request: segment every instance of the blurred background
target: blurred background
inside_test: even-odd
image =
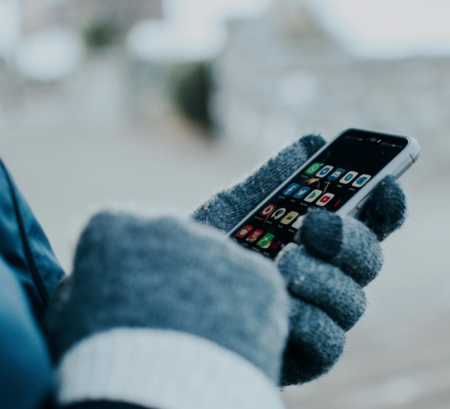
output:
[[[437,409],[450,407],[450,281],[448,252],[450,220],[448,205],[450,198],[450,25],[450,2],[443,0],[0,0],[0,153],[43,226],[62,265],[69,273],[72,251],[78,232],[90,211],[113,201],[132,202],[151,207],[174,207],[188,213],[219,188],[231,185],[285,145],[304,134],[321,133],[327,140],[348,127],[358,127],[417,137],[422,147],[421,160],[400,180],[411,201],[407,225],[384,242],[386,262],[380,277],[367,288],[369,309],[359,324],[349,332],[346,353],[333,371],[319,380],[303,386],[286,388],[282,394],[288,408],[418,408]]]

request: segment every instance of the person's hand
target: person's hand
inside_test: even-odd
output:
[[[73,273],[61,283],[49,306],[45,322],[47,337],[54,362],[58,365],[60,381],[58,400],[60,404],[96,399],[128,402],[148,407],[219,408],[281,408],[282,404],[275,385],[278,380],[284,347],[288,333],[289,300],[284,284],[273,263],[247,251],[229,240],[221,233],[183,218],[171,216],[150,217],[142,212],[130,214],[127,210],[101,212],[91,219],[80,237],[75,254]]]
[[[345,340],[345,332],[353,326],[365,310],[365,298],[362,288],[378,274],[382,264],[382,256],[379,242],[403,224],[406,212],[405,196],[392,175],[388,176],[373,190],[359,221],[350,217],[340,217],[326,211],[313,211],[308,213],[304,220],[297,240],[300,246],[287,252],[279,258],[278,267],[286,282],[291,298],[290,333],[284,356],[283,366],[279,384],[283,386],[309,381],[327,372],[342,354]],[[241,183],[217,194],[193,213],[193,220],[228,232],[285,180],[306,162],[325,142],[320,136],[308,135],[278,154]]]

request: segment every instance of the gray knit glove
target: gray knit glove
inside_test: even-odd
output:
[[[223,401],[210,403],[210,407],[252,407],[255,397],[250,397],[249,406],[245,406],[240,398],[237,406],[229,403],[238,391],[228,390],[226,370],[207,358],[208,342],[229,351],[222,361],[229,366],[235,353],[266,374],[275,384],[278,380],[282,355],[288,332],[288,298],[283,281],[273,263],[249,252],[225,238],[223,234],[186,219],[164,216],[150,218],[121,211],[117,212],[106,211],[93,216],[80,237],[75,254],[73,274],[62,282],[50,304],[45,322],[48,341],[55,363],[70,361],[71,350],[81,350],[80,345],[102,334],[116,336],[113,330],[145,330],[152,337],[150,341],[133,343],[132,339],[122,348],[127,348],[125,369],[115,362],[120,352],[105,355],[111,346],[100,348],[89,354],[90,363],[83,368],[83,357],[75,359],[68,376],[72,379],[77,371],[81,373],[76,385],[87,383],[91,396],[117,400],[125,400],[156,407],[206,407],[209,385],[197,380],[202,368],[209,368],[208,378],[217,378],[220,384],[215,398]],[[148,377],[137,391],[126,394],[130,381],[124,382],[114,393],[114,384],[120,377]],[[107,367],[101,381],[90,379],[92,368],[103,363]],[[193,338],[203,340],[199,358],[189,348],[192,342],[183,334],[189,334]],[[180,406],[174,401],[189,400],[183,393],[192,396],[197,388],[203,403],[185,402]],[[169,373],[176,377],[188,373],[179,389],[172,393],[167,392],[176,383]],[[178,338],[182,341],[164,362],[162,356],[166,345],[176,344]],[[132,400],[152,389],[156,390],[149,401]],[[153,346],[158,339],[169,336],[175,332],[174,340]],[[92,392],[103,385],[113,396]],[[240,374],[232,371],[228,383],[238,382]],[[195,364],[193,368],[175,358],[184,354],[184,359]],[[152,378],[152,371],[162,362],[162,369]],[[138,369],[130,370],[133,365],[145,368],[143,376]],[[61,392],[63,401],[73,392]],[[120,338],[112,342],[115,346],[124,344]],[[248,380],[246,375],[238,384],[245,386]],[[149,346],[137,357],[139,348]],[[97,367],[93,372],[102,373]]]
[[[297,240],[300,246],[285,253],[278,261],[278,267],[286,282],[291,298],[290,333],[284,356],[283,365],[279,383],[283,386],[309,381],[327,372],[339,358],[344,348],[345,332],[353,326],[365,310],[365,298],[362,287],[369,283],[380,271],[382,263],[382,253],[378,243],[403,224],[406,211],[405,196],[392,176],[387,176],[374,190],[359,220],[349,217],[341,217],[326,211],[310,211],[305,218]],[[304,137],[281,152],[241,183],[218,194],[194,212],[193,219],[198,222],[228,232],[253,210],[263,200],[300,167],[326,142],[319,136],[310,135]]]

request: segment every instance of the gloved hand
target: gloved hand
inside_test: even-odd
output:
[[[345,332],[355,324],[365,309],[365,297],[362,288],[376,276],[382,266],[382,256],[379,242],[402,225],[406,212],[405,196],[393,176],[387,176],[373,191],[359,220],[349,217],[341,217],[326,211],[310,211],[305,218],[298,239],[299,247],[288,251],[279,258],[278,267],[286,282],[291,298],[290,333],[284,356],[280,385],[285,386],[309,381],[327,372],[342,354],[345,340]],[[310,135],[302,138],[278,154],[241,183],[217,194],[193,213],[193,220],[228,232],[285,180],[306,162],[326,142],[319,136]]]
[[[192,408],[278,408],[283,406],[275,386],[278,379],[283,351],[288,332],[288,298],[283,281],[272,262],[249,252],[225,238],[222,233],[178,217],[161,216],[149,218],[146,214],[120,210],[101,212],[92,218],[79,239],[75,256],[73,273],[61,283],[50,303],[45,321],[46,332],[53,359],[59,368],[60,383],[58,398],[60,404],[90,400],[122,401],[149,407]]]

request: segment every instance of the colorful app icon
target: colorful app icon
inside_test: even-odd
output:
[[[343,184],[347,184],[353,180],[357,175],[358,173],[353,171],[349,171],[343,178],[341,178],[339,182]]]
[[[316,176],[321,178],[322,177],[326,176],[334,167],[329,165],[324,166],[319,172],[317,172]]]
[[[259,229],[256,230],[248,236],[246,240],[253,243],[254,242],[263,234],[263,231]]]
[[[359,178],[351,185],[359,188],[361,187],[368,182],[371,177],[370,175],[364,174],[360,176],[359,177]]]
[[[298,188],[299,184],[292,183],[288,188],[283,191],[283,195],[289,196],[290,195]]]
[[[267,206],[259,213],[260,215],[265,217],[269,215],[275,210],[277,206],[272,204],[270,204]]]
[[[318,171],[323,164],[324,163],[313,163],[305,172],[306,174],[311,175]]]
[[[313,191],[304,199],[307,202],[312,202],[320,196],[322,192],[322,191],[317,189]]]
[[[338,168],[327,178],[330,180],[335,180],[339,178],[345,171],[345,169],[339,168]]]
[[[272,219],[276,220],[282,217],[286,212],[286,208],[283,208],[276,210],[271,216]]]
[[[277,251],[281,250],[284,246],[284,240],[280,239],[276,239],[278,240],[273,240],[272,245],[271,244],[270,248],[272,251]]]
[[[297,229],[299,229],[300,228],[305,216],[300,216],[291,227]]]
[[[239,231],[236,235],[237,237],[242,238],[246,236],[253,228],[253,226],[249,225],[247,225]]]
[[[301,198],[302,197],[308,192],[312,189],[311,188],[306,186],[303,186],[299,191],[295,193],[293,197],[297,199]]]
[[[273,241],[274,235],[268,233],[268,234],[265,235],[258,241],[257,246],[263,248],[269,248],[271,245]]]
[[[327,193],[323,195],[316,203],[317,206],[324,206],[336,195],[329,193]]]
[[[290,211],[281,221],[281,223],[286,225],[291,223],[298,215],[299,213],[294,211]]]

